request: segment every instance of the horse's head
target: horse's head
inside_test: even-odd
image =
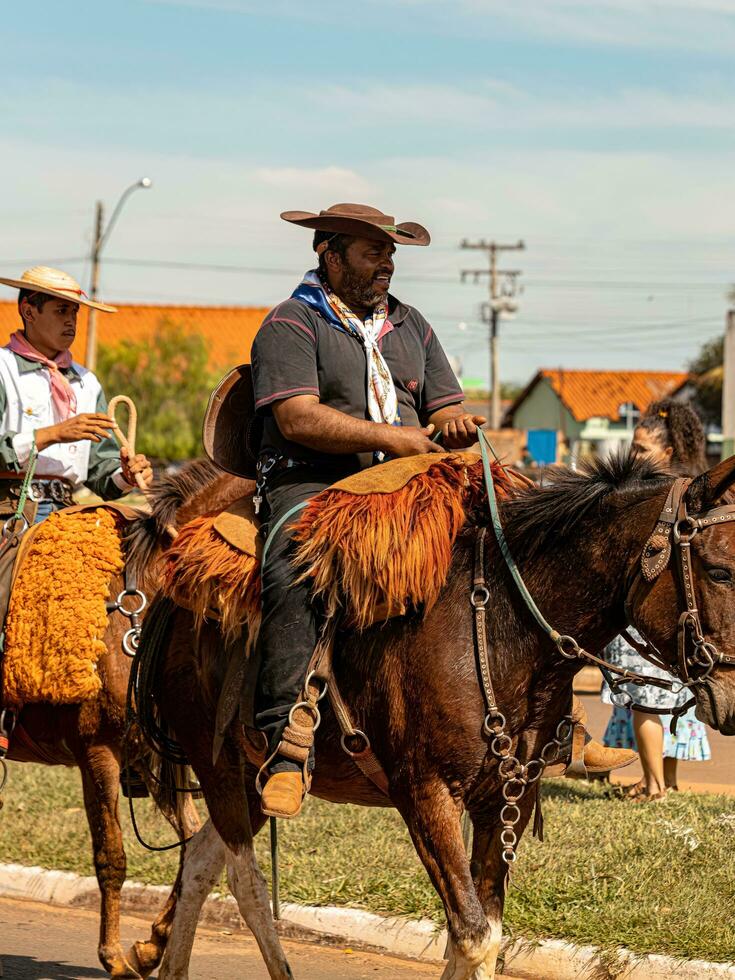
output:
[[[735,501],[729,492],[735,481],[735,456],[717,465],[687,485],[686,481],[676,481],[644,549],[638,574],[629,594],[629,612],[634,623],[655,646],[680,680],[691,684],[692,693],[696,700],[698,717],[724,734],[735,734]]]

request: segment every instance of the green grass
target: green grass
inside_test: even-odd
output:
[[[603,787],[556,781],[545,784],[545,844],[525,837],[508,896],[505,921],[507,932],[529,939],[552,937],[610,948],[625,946],[638,952],[652,952],[725,961],[735,959],[735,929],[732,912],[735,895],[735,800],[720,796],[673,795],[662,803],[634,807]],[[311,799],[299,820],[281,823],[282,898],[287,901],[358,906],[376,912],[442,919],[441,908],[397,813],[330,805]],[[91,854],[77,771],[12,764],[0,825],[0,860],[93,874]],[[134,840],[125,811],[129,877],[152,883],[170,883],[175,875],[176,852],[163,855],[146,853]],[[135,804],[146,837],[160,843],[172,840],[170,829],[146,800]],[[269,873],[267,832],[257,841],[262,868]]]

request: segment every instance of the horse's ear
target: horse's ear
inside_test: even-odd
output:
[[[735,483],[735,456],[731,456],[716,465],[695,479],[689,487],[685,497],[688,509],[693,513],[699,513],[714,506]]]

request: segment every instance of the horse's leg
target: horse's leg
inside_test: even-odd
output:
[[[180,896],[185,865],[189,858],[188,849],[194,843],[193,839],[190,845],[182,845],[176,879],[171,892],[164,906],[152,924],[150,938],[146,941],[136,941],[126,953],[128,961],[135,967],[142,977],[148,977],[160,963],[165,951],[175,918],[178,918],[177,906]],[[197,834],[202,825],[190,794],[174,794],[177,798],[172,800],[162,789],[160,782],[154,779],[150,781],[149,788],[154,800],[179,837],[183,841]],[[181,766],[182,778],[184,778],[184,770]],[[197,916],[201,905],[201,901],[197,909]],[[206,897],[207,891],[202,898],[202,902]],[[197,925],[194,919],[194,930]],[[218,873],[215,868],[215,878]]]
[[[281,946],[272,915],[267,885],[255,857],[253,842],[254,833],[251,813],[256,832],[264,822],[254,788],[249,793],[246,789],[244,769],[236,746],[228,741],[223,747],[218,764],[221,769],[218,774],[211,769],[201,772],[196,770],[205,794],[210,815],[226,846],[225,856],[229,885],[244,920],[256,939],[272,980],[292,980],[293,975]]]
[[[408,798],[397,802],[420,857],[444,905],[449,931],[449,960],[441,980],[493,980],[502,931],[499,922],[490,924],[477,895],[463,841],[458,806],[451,797],[445,784],[437,781],[422,785],[417,779]]]
[[[196,651],[192,650],[192,623],[190,615],[181,613],[174,620],[164,661],[160,690],[162,714],[173,729],[197,777],[205,797],[211,820],[229,852],[233,868],[230,880],[241,913],[255,937],[271,977],[275,980],[290,980],[292,974],[281,945],[271,912],[266,883],[255,859],[244,764],[237,747],[230,738],[226,738],[215,764],[212,755],[214,736],[214,710],[205,702]],[[200,655],[203,661],[217,653],[217,643],[207,648],[204,637],[200,641]]]
[[[105,969],[115,978],[139,978],[140,974],[124,955],[120,942],[120,892],[126,876],[126,860],[118,811],[120,764],[118,756],[108,744],[80,744],[75,752],[81,773],[85,807],[92,840],[94,864],[101,895],[101,914],[98,956]]]
[[[267,821],[260,810],[260,798],[255,789],[253,772],[252,778],[246,782],[246,790],[248,810],[246,814],[248,824],[249,836],[244,846],[228,847],[226,854],[227,877],[230,888],[237,901],[240,911],[248,926],[258,942],[267,964],[271,963],[264,943],[270,940],[271,930],[275,931],[267,885],[255,858],[253,847],[253,838]],[[271,976],[292,978],[292,973],[284,958],[285,974],[271,972]]]
[[[503,847],[501,839],[502,825],[499,817],[504,801],[501,797],[498,801],[485,801],[471,811],[473,834],[471,868],[478,897],[491,929],[502,936],[502,919],[509,867],[502,859]],[[518,803],[520,818],[514,829],[519,841],[531,815],[535,798],[534,792],[529,792]]]
[[[159,980],[186,980],[198,921],[203,903],[221,874],[225,864],[225,847],[211,821],[207,821],[186,847],[176,912],[159,975]]]

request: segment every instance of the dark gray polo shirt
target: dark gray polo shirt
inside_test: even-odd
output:
[[[352,472],[373,464],[372,453],[344,455],[321,453],[284,439],[269,408],[273,402],[302,394],[318,395],[322,403],[355,418],[368,419],[366,350],[360,340],[330,323],[317,310],[297,299],[287,299],[267,315],[254,340],[251,357],[257,410],[264,418],[264,432],[261,448],[275,450],[291,458],[318,463],[341,471]],[[437,409],[463,401],[463,394],[444,352],[430,325],[416,309],[389,297],[389,315],[382,330],[378,345],[394,380],[402,426],[420,426]]]

